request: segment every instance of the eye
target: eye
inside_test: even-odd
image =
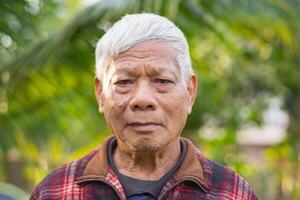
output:
[[[172,81],[167,79],[162,79],[158,78],[154,80],[155,83],[162,84],[163,85],[170,84],[174,83]]]
[[[119,80],[114,83],[115,85],[122,86],[126,86],[132,84],[133,84],[133,80],[127,79],[123,79],[125,80]]]

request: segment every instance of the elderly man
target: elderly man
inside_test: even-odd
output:
[[[100,148],[90,153],[81,159],[67,164],[48,175],[37,187],[32,194],[30,199],[92,199],[111,200],[115,199],[144,200],[164,199],[168,200],[191,199],[242,199],[253,200],[257,198],[251,187],[242,177],[226,168],[204,157],[198,149],[188,140],[180,137],[187,118],[192,109],[196,94],[197,81],[191,67],[188,45],[182,32],[171,22],[163,17],[152,14],[135,14],[123,17],[120,21],[116,22],[98,42],[96,50],[96,67],[95,92],[100,112],[104,114],[105,119],[114,136],[107,139]]]

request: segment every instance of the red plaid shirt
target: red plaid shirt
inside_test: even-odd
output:
[[[81,159],[67,164],[47,175],[31,194],[30,200],[55,200],[60,199],[71,200],[114,200],[118,199],[125,200],[126,198],[123,188],[118,178],[112,169],[108,162],[107,155],[108,145],[111,138],[105,141],[101,147],[85,156]],[[171,200],[189,200],[193,199],[214,200],[254,200],[258,199],[251,187],[243,178],[236,173],[226,168],[221,165],[207,159],[202,154],[189,140],[184,139],[187,147],[187,153],[180,167],[177,171],[168,181],[162,189],[158,199]]]

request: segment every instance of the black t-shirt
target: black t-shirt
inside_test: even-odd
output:
[[[159,195],[161,190],[166,183],[169,179],[177,170],[181,164],[186,153],[186,146],[184,142],[180,140],[181,154],[177,162],[161,179],[154,181],[142,180],[129,177],[120,173],[117,168],[114,162],[112,157],[113,151],[116,147],[117,143],[116,139],[112,139],[109,145],[108,156],[108,158],[109,162],[112,167],[112,168],[118,177],[124,189],[126,196],[128,200],[153,200],[157,199]]]

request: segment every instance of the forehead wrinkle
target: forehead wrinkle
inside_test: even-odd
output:
[[[150,67],[145,66],[145,70],[147,74],[156,75],[162,74],[163,73],[167,71],[165,68],[157,66],[148,66]]]
[[[122,52],[115,57],[115,59],[119,59],[121,60],[126,59],[124,60],[131,59],[142,59],[154,57],[154,58],[157,57],[157,49],[152,49],[146,48],[149,46],[143,46],[148,43],[149,43],[149,41],[147,42],[143,42],[123,52]],[[176,55],[174,52],[174,48],[170,45],[166,46],[161,47],[165,49],[166,50],[162,53],[167,55],[164,56],[170,57],[169,56],[176,60]],[[168,44],[169,42],[157,40],[163,43],[167,43]],[[159,55],[161,55],[160,53]]]
[[[141,73],[141,69],[135,65],[131,66],[125,65],[120,66],[116,67],[115,72],[112,74],[119,75],[134,76],[136,76]]]
[[[132,62],[131,61],[119,62],[114,66],[116,66],[114,71],[112,75],[120,75],[132,77],[136,77],[142,74],[143,72],[141,71],[144,71],[146,75],[150,76],[150,77],[162,75],[167,75],[169,72],[176,80],[180,80],[180,75],[175,71],[179,69],[179,73],[181,73],[180,70],[176,64],[176,68],[173,68],[169,71],[167,67],[163,67],[170,65],[167,63],[162,63],[156,62],[158,61],[154,59],[149,61],[149,63],[144,64]]]
[[[118,55],[117,59],[120,59],[121,60],[125,58],[126,61],[126,58],[136,58],[141,59],[148,58],[152,56],[155,56],[155,51],[151,50],[142,50],[134,51],[136,50],[133,50],[129,51],[122,53]]]
[[[167,73],[171,73],[173,77],[177,80],[179,80],[181,76],[181,69],[177,62],[176,58],[173,54],[169,54],[163,59],[154,51],[156,50],[142,49],[136,50],[133,48],[118,55],[114,60],[115,66],[116,66],[114,74],[118,75],[133,76],[135,77],[140,75],[144,71],[148,76],[152,76],[165,75],[167,71]],[[175,64],[175,68],[171,66]],[[178,71],[180,73],[177,73],[177,69]],[[170,70],[167,68],[170,67]]]
[[[155,65],[155,66],[150,67],[146,67],[145,70],[148,75],[149,73],[149,76],[154,76],[163,75],[167,73],[171,73],[176,79],[177,81],[179,78],[175,71],[173,70],[167,70],[167,68]]]

